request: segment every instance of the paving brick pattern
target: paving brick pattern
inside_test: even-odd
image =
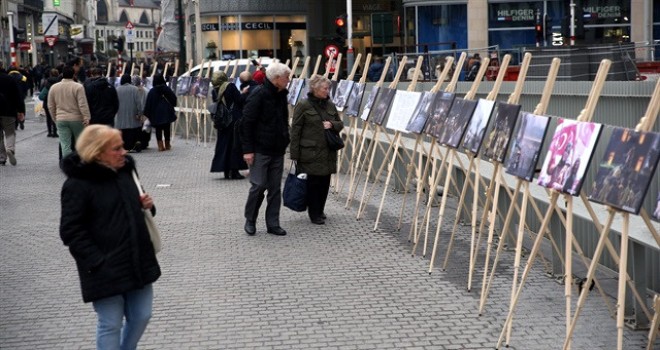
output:
[[[290,234],[281,238],[266,234],[262,212],[256,237],[244,234],[242,212],[249,184],[247,180],[224,180],[220,174],[209,174],[214,145],[200,145],[195,142],[175,138],[171,152],[157,152],[153,147],[135,156],[143,184],[155,199],[158,210],[157,220],[164,238],[164,251],[158,256],[164,274],[155,285],[154,316],[141,342],[139,349],[494,349],[508,308],[514,253],[505,252],[483,316],[477,315],[483,260],[479,259],[471,293],[466,290],[470,227],[461,226],[447,272],[440,269],[448,234],[441,236],[441,251],[433,275],[427,273],[429,258],[411,254],[411,244],[407,241],[410,212],[401,232],[395,230],[403,195],[389,192],[379,230],[371,231],[382,189],[377,189],[363,220],[355,220],[356,203],[350,210],[344,208],[346,193],[331,196],[328,201],[326,225],[312,225],[305,214],[282,209],[281,223]],[[57,139],[46,138],[45,123],[30,115],[24,131],[18,130],[17,153],[18,165],[0,167],[0,336],[0,349],[94,349],[95,321],[92,305],[82,303],[74,262],[57,234],[60,211],[59,194],[64,178],[57,165]],[[564,288],[543,274],[542,264],[536,264],[517,310],[511,349],[559,349],[564,338]],[[576,331],[572,349],[616,349],[616,327],[599,295],[594,292],[590,297]],[[647,332],[625,330],[625,349],[641,349],[645,345]],[[455,213],[456,201],[451,199],[442,228],[450,229]]]

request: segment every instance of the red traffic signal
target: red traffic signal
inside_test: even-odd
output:
[[[342,14],[342,15],[337,16],[335,20],[335,25],[338,27],[342,28],[346,26],[347,16],[346,14]]]

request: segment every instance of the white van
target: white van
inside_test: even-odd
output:
[[[208,75],[210,78],[216,70],[226,70],[228,76],[231,77],[235,69],[234,77],[238,78],[239,73],[244,72],[247,66],[250,72],[256,72],[257,66],[253,63],[259,63],[261,66],[266,67],[272,62],[277,60],[269,57],[264,57],[257,59],[249,59],[227,60],[217,60],[211,61],[211,71]],[[197,65],[180,76],[190,76],[194,77],[199,75],[201,69],[201,75],[206,77],[209,65],[209,61],[203,63],[203,65]]]

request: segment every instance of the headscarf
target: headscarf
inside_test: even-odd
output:
[[[158,74],[154,76],[153,82],[153,86],[165,85],[166,83],[164,78],[163,75],[159,74]]]
[[[214,88],[218,88],[221,85],[229,80],[226,73],[224,71],[220,70],[221,71],[215,71],[212,76],[211,82]]]

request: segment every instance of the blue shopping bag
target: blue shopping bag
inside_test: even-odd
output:
[[[283,193],[283,202],[284,206],[294,211],[301,212],[307,210],[307,201],[306,197],[307,189],[306,177],[301,174],[297,176],[295,173],[289,172],[285,182]]]

